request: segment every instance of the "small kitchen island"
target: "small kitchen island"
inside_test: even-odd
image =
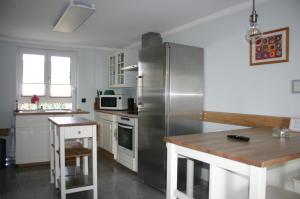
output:
[[[177,189],[177,169],[178,157],[182,156],[187,158],[204,162],[210,164],[209,187],[209,199],[223,199],[228,198],[226,187],[234,186],[234,182],[227,182],[223,175],[225,171],[244,176],[249,179],[249,190],[247,199],[278,199],[282,198],[289,199],[293,199],[300,198],[300,195],[272,186],[267,186],[267,170],[276,166],[280,166],[294,160],[298,166],[297,170],[300,174],[300,134],[295,132],[291,132],[291,138],[280,138],[272,137],[272,128],[252,128],[248,129],[236,130],[211,133],[166,137],[168,155],[167,164],[167,199],[184,198],[191,198]],[[228,139],[226,138],[230,134],[246,136],[250,138],[250,142],[245,142]],[[239,195],[235,195],[239,198],[244,198]]]
[[[60,188],[61,194],[61,199],[66,199],[66,194],[89,190],[93,190],[93,199],[97,199],[97,141],[96,122],[84,118],[74,117],[49,117],[50,127],[50,143],[49,141],[50,149],[50,180],[53,185],[54,183],[56,188]],[[80,165],[80,158],[83,157],[83,165],[82,174],[76,174],[72,176],[66,176],[65,168],[66,166],[65,159],[69,157],[73,157],[77,158],[76,163],[77,170],[81,170]],[[70,148],[66,148],[66,141],[73,142],[77,142],[82,144],[82,147]],[[92,156],[92,175],[89,175],[88,156]]]

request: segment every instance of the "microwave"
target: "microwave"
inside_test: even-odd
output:
[[[102,95],[100,96],[99,105],[100,109],[115,110],[127,110],[128,108],[128,96],[122,95]]]

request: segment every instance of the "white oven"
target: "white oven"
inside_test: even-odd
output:
[[[137,172],[137,132],[136,134],[137,128],[136,123],[137,120],[134,118],[119,116],[118,119],[118,139],[117,151],[118,149],[117,156],[117,161],[121,164],[127,167],[132,170]]]

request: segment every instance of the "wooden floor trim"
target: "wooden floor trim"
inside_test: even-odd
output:
[[[226,124],[239,125],[239,126],[260,127],[272,127],[285,128],[289,128],[290,120],[290,118],[286,117],[271,116],[263,115],[248,114],[232,113],[222,112],[204,111],[201,119],[204,121],[211,122]]]

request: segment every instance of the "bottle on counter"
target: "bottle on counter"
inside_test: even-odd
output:
[[[18,100],[16,100],[16,105],[15,103],[16,108],[15,106],[15,112],[19,112],[19,106],[18,108],[19,104],[18,106]]]

